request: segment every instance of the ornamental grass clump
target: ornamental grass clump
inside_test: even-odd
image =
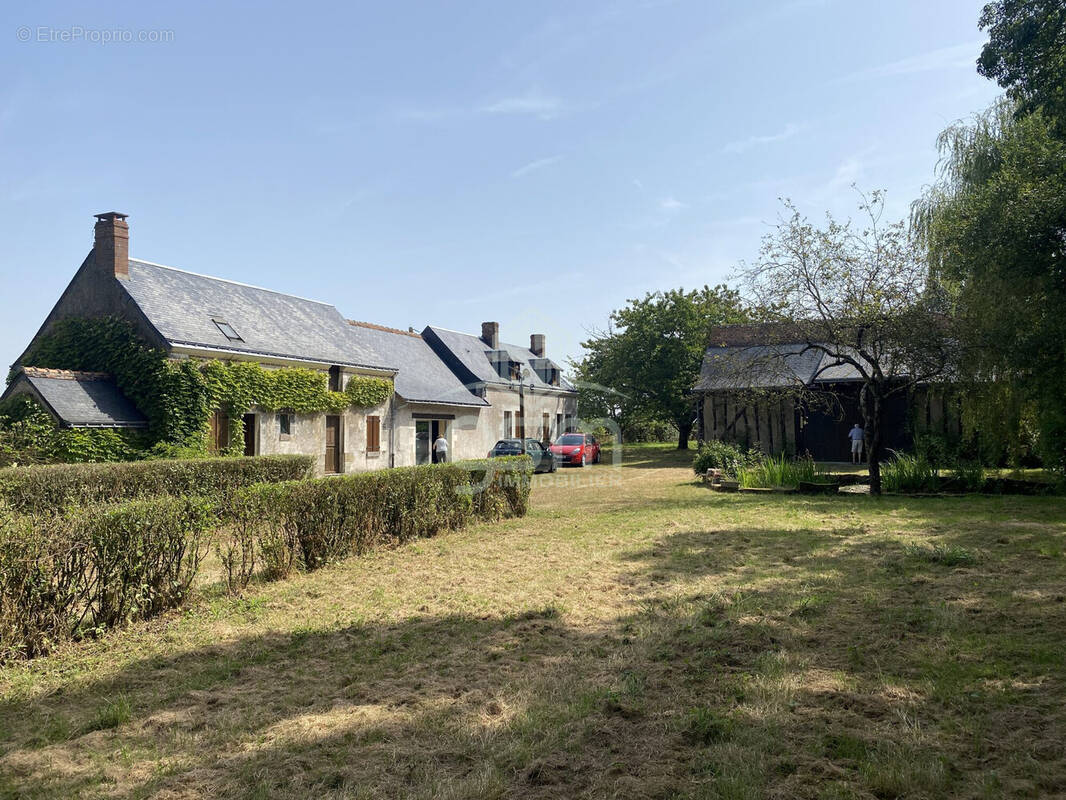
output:
[[[784,455],[767,458],[757,465],[740,469],[738,479],[742,488],[762,488],[795,487],[802,482],[815,482],[818,478],[818,470],[813,460],[809,455],[790,459]]]
[[[940,484],[937,468],[923,455],[908,454],[897,452],[891,460],[882,464],[881,469],[882,485],[885,491],[897,493],[925,493],[938,491]]]

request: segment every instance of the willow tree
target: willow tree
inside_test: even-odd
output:
[[[789,345],[778,356],[783,359],[812,351],[822,354],[820,374],[835,367],[850,367],[861,381],[860,406],[865,426],[871,493],[881,494],[880,465],[885,455],[883,436],[887,400],[895,394],[908,392],[918,384],[943,381],[950,374],[956,350],[939,291],[929,281],[926,259],[903,222],[883,222],[884,198],[882,191],[868,195],[859,194],[862,224],[836,220],[829,214],[821,227],[810,223],[789,201],[785,201],[786,214],[763,242],[757,263],[742,266],[739,277],[747,300],[789,331]]]
[[[941,159],[937,181],[913,207],[913,224],[927,249],[932,270],[952,291],[959,330],[968,352],[962,375],[975,389],[969,393],[974,418],[982,425],[981,438],[998,443],[1010,455],[1019,456],[1022,433],[1030,426],[1035,432],[1035,448],[1049,466],[1066,468],[1066,371],[1062,354],[1066,349],[1066,164],[1066,141],[1042,111],[1022,115],[1014,102],[1005,99],[971,120],[950,125],[938,138]]]

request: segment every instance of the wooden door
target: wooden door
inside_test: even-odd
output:
[[[244,452],[244,456],[252,456],[256,455],[256,414],[245,414],[243,418]]]
[[[342,453],[340,416],[326,415],[325,473],[341,473],[341,459]]]
[[[209,450],[216,453],[220,452],[229,446],[229,419],[227,414],[217,409],[210,417]]]

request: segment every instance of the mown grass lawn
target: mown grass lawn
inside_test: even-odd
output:
[[[229,598],[212,586],[186,611],[30,662],[0,667],[0,795],[14,797],[495,797],[750,798],[1036,797],[1066,794],[1066,501],[1054,498],[891,499],[718,495],[694,483],[686,460],[662,446],[629,449],[621,470],[607,465],[538,478],[528,518],[479,527],[343,563]]]

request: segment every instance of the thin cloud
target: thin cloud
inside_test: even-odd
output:
[[[516,179],[521,178],[533,172],[540,170],[556,163],[562,159],[562,155],[555,155],[534,160],[518,168],[511,173],[511,177]]]
[[[972,41],[965,43],[937,49],[869,69],[862,70],[844,78],[844,82],[870,78],[892,77],[967,67],[973,68],[984,42],[980,41]]]
[[[791,138],[803,130],[804,126],[789,122],[784,129],[777,133],[765,135],[751,136],[745,139],[730,142],[723,147],[722,152],[730,154],[740,154],[756,147],[784,141]]]
[[[541,119],[551,119],[559,115],[563,109],[563,103],[558,97],[546,95],[534,89],[524,94],[502,98],[492,103],[482,106],[479,110],[483,113],[497,115],[526,115],[535,116]]]
[[[675,212],[687,208],[687,204],[683,203],[672,196],[668,196],[659,200],[659,206],[662,211],[671,212]]]

